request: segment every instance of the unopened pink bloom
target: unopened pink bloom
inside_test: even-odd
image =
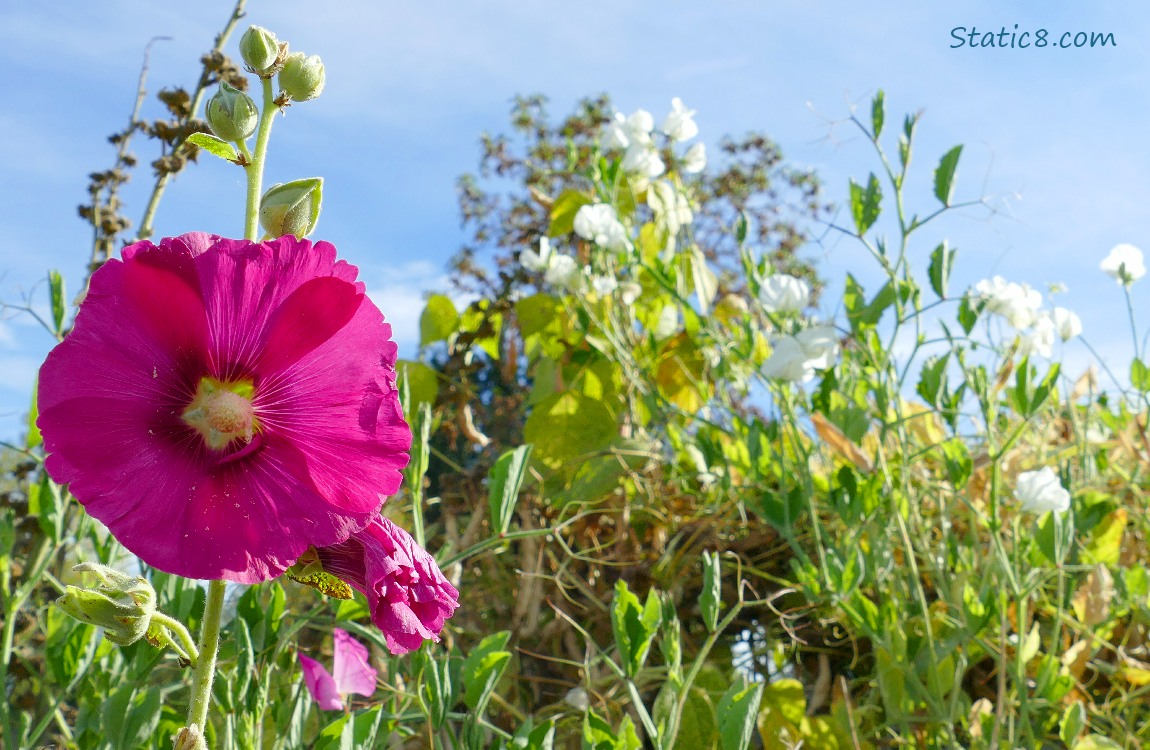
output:
[[[276,577],[309,547],[337,544],[368,525],[386,497],[398,490],[412,435],[403,418],[395,386],[396,347],[389,326],[356,279],[357,268],[337,259],[332,244],[285,237],[263,243],[229,240],[202,234],[189,234],[159,243],[138,242],[95,272],[71,333],[49,355],[39,374],[39,423],[47,453],[46,467],[122,544],[151,566],[183,577],[253,583]]]
[[[418,545],[408,533],[384,517],[378,516],[361,532],[355,533],[346,542],[318,549],[319,558],[325,571],[342,579],[367,597],[373,622],[384,634],[388,648],[394,654],[402,654],[419,648],[425,640],[438,641],[445,621],[453,614],[458,605],[458,591],[446,580],[432,556]]]
[[[368,664],[368,650],[343,629],[333,628],[333,673],[329,673],[320,663],[306,656],[301,652],[298,656],[307,689],[320,708],[326,710],[343,710],[345,696],[353,694],[369,697],[374,693],[377,671]]]

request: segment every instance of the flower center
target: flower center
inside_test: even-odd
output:
[[[182,419],[202,436],[208,447],[214,450],[223,450],[234,440],[238,438],[249,444],[259,427],[251,401],[254,391],[253,384],[247,380],[225,383],[209,377],[203,377],[200,382],[194,398],[182,415]]]

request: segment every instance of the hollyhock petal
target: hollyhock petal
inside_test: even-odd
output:
[[[110,261],[95,273],[72,332],[48,357],[40,373],[40,418],[50,476],[63,483],[130,550],[154,567],[182,576],[253,583],[277,576],[309,547],[336,544],[367,525],[385,498],[398,489],[411,440],[395,388],[396,346],[381,313],[364,295],[355,267],[336,260],[334,246],[286,238],[260,244],[199,234],[125,247],[122,261]]]
[[[336,688],[341,695],[357,694],[368,698],[374,693],[377,675],[377,671],[368,664],[369,653],[367,648],[342,629],[333,628],[333,677]]]
[[[298,656],[307,689],[320,708],[324,710],[342,710],[344,706],[334,679],[320,663],[299,652]]]

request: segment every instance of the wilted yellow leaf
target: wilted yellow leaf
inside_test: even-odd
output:
[[[1073,596],[1072,605],[1077,618],[1086,625],[1091,627],[1105,621],[1109,614],[1109,605],[1115,594],[1113,578],[1105,565],[1099,563],[1081,585]]]
[[[820,439],[824,441],[835,453],[849,461],[861,470],[868,473],[873,471],[873,464],[868,456],[856,445],[835,425],[827,420],[823,415],[816,412],[811,415],[811,420]]]

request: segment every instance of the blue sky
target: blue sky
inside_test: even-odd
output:
[[[504,130],[511,98],[518,93],[544,92],[560,116],[580,97],[607,91],[624,112],[643,107],[661,118],[675,95],[697,111],[702,139],[713,145],[724,135],[764,129],[778,141],[791,162],[818,170],[832,199],[842,203],[848,177],[863,178],[873,167],[867,145],[843,119],[883,87],[891,130],[907,111],[923,110],[911,202],[930,208],[930,172],[939,154],[958,142],[966,145],[958,175],[957,196],[984,199],[997,211],[971,210],[948,217],[918,250],[925,255],[944,234],[960,250],[955,282],[963,286],[995,273],[1040,287],[1063,281],[1070,289],[1056,301],[1082,315],[1087,341],[1106,358],[1123,367],[1131,355],[1125,307],[1118,289],[1096,266],[1114,244],[1125,241],[1150,249],[1150,141],[1145,134],[1150,115],[1150,5],[1129,2],[1090,5],[1066,0],[1026,4],[784,1],[550,3],[502,0],[468,4],[441,0],[413,3],[348,0],[324,5],[293,0],[249,0],[247,21],[270,28],[295,49],[323,56],[329,83],[320,100],[292,108],[273,133],[270,181],[323,175],[328,189],[317,237],[331,240],[356,265],[410,355],[423,292],[446,288],[445,263],[463,240],[455,205],[454,178],[476,167],[480,132]],[[89,248],[90,234],[76,213],[89,172],[109,167],[113,153],[105,138],[127,120],[145,44],[155,35],[173,38],[154,46],[149,89],[192,83],[198,59],[231,10],[231,0],[202,0],[192,16],[184,3],[109,1],[6,4],[0,8],[0,67],[7,77],[0,118],[0,300],[17,303],[27,294],[43,305],[46,269],[59,268],[76,289]],[[202,229],[234,237],[241,233],[243,190],[239,169],[207,159],[174,182],[160,209],[156,229],[162,236]],[[35,369],[53,342],[25,318],[9,316],[0,321],[0,439],[18,435]],[[1114,33],[1116,48],[953,48],[951,29],[1014,30],[1022,31]],[[849,240],[829,239],[804,251],[832,281],[865,266],[866,258]],[[128,215],[138,220],[149,180],[144,169],[125,193]],[[1084,345],[1072,341],[1062,353],[1073,375],[1090,360]],[[1133,288],[1145,325],[1150,325],[1150,278]],[[140,141],[135,152],[146,162],[154,157]]]

